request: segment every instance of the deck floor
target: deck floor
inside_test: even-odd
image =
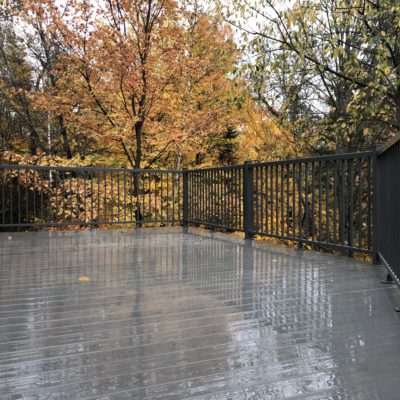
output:
[[[194,229],[184,232],[182,228],[156,229],[58,232],[0,233],[0,399],[7,399],[205,399],[369,399],[400,399],[400,316],[393,311],[394,303],[400,303],[400,290],[379,283],[385,272],[382,268],[344,257],[287,248]]]

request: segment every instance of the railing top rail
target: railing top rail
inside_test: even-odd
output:
[[[385,144],[380,147],[379,148],[377,151],[377,155],[378,157],[384,153],[390,148],[400,141],[400,134],[398,134],[390,140]]]
[[[265,162],[258,162],[249,164],[252,167],[256,167],[274,165],[297,164],[301,163],[314,162],[336,160],[358,159],[360,158],[371,157],[376,153],[373,151],[368,151],[366,152],[359,152],[338,154],[326,155],[322,156],[310,157],[294,158],[282,160],[273,161]]]
[[[275,165],[296,164],[310,162],[314,162],[334,160],[339,160],[356,159],[375,156],[375,151],[371,150],[371,151],[348,153],[327,155],[321,156],[311,157],[293,158],[289,159],[272,161],[262,162],[252,162],[247,164],[250,168],[265,166]],[[215,171],[224,170],[243,169],[245,165],[241,164],[242,165],[236,165],[224,167],[211,167],[195,169],[189,170],[189,172]]]
[[[187,170],[165,169],[139,169],[119,168],[97,167],[47,166],[8,164],[0,164],[0,169],[18,169],[22,170],[26,169],[48,171],[56,170],[61,171],[92,172],[100,171],[109,172],[149,173],[170,173],[181,174],[187,172],[217,171],[236,170],[244,169],[244,164],[230,166],[210,167]],[[369,157],[374,155],[375,151],[368,151],[366,152],[360,152],[336,154],[312,157],[294,158],[290,159],[262,162],[256,162],[247,164],[252,168],[257,167],[273,165],[298,164],[299,163],[314,162],[334,160],[338,160],[355,159]],[[400,136],[394,139],[378,151],[378,155],[382,154],[386,150],[400,140]]]
[[[51,171],[56,170],[61,171],[94,172],[98,171],[111,172],[119,172],[142,173],[182,173],[185,172],[181,170],[163,169],[134,169],[118,168],[96,167],[75,167],[53,166],[43,166],[29,165],[7,164],[0,164],[0,169],[26,169],[47,171]]]
[[[244,168],[244,166],[242,163],[241,165],[225,166],[215,167],[211,167],[192,169],[185,171],[188,172],[193,173],[197,172],[212,171],[218,171],[235,170],[239,170]]]

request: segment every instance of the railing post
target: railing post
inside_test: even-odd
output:
[[[188,226],[189,214],[189,172],[186,168],[182,171],[183,181],[183,226]]]
[[[243,207],[244,229],[246,239],[252,239],[254,236],[254,215],[253,202],[254,196],[253,189],[253,168],[251,168],[251,161],[247,161],[244,163],[243,176]]]
[[[372,166],[373,170],[372,175],[373,182],[372,183],[373,192],[372,205],[372,243],[373,261],[372,259],[373,264],[378,265],[380,264],[379,256],[378,254],[379,248],[378,244],[379,232],[379,169],[378,150],[379,146],[374,146],[374,152]]]

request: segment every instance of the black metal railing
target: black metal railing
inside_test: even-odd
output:
[[[333,248],[350,255],[355,252],[368,254],[383,261],[396,281],[400,284],[400,246],[398,241],[400,222],[400,138],[375,151],[258,163],[247,162],[237,166],[189,170],[143,170],[96,168],[48,167],[9,165],[0,165],[0,228],[82,225],[127,224],[197,224],[219,229],[244,232],[248,238],[259,235],[311,245],[315,248]]]
[[[226,168],[215,168],[191,171],[189,179],[189,222],[203,224],[219,228],[232,229],[245,232],[247,236],[260,235],[323,247],[328,247],[353,252],[373,254],[373,198],[374,176],[373,169],[375,152],[357,153],[261,163],[247,163],[242,166]]]
[[[188,222],[196,224],[203,224],[212,227],[230,230],[244,231],[244,205],[243,201],[244,179],[244,166],[233,166],[235,167],[212,168],[190,171],[188,179]]]
[[[376,211],[377,227],[376,231],[377,239],[377,247],[378,259],[383,262],[390,272],[389,280],[394,279],[400,285],[400,135],[392,141],[377,151],[377,198]]]
[[[38,227],[80,225],[128,224],[181,223],[183,219],[182,198],[183,186],[182,171],[164,170],[140,170],[96,168],[48,167],[9,165],[0,165],[0,228],[25,227],[34,226]]]

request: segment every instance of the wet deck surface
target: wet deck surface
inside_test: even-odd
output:
[[[345,258],[307,251],[299,252],[285,247],[244,241],[231,235],[204,233],[196,229],[184,234],[181,228],[133,231],[51,232],[0,234],[0,399],[7,399],[218,399],[383,399],[400,399],[400,315],[393,312],[394,303],[400,303],[400,290],[379,284],[384,272],[382,268]]]

